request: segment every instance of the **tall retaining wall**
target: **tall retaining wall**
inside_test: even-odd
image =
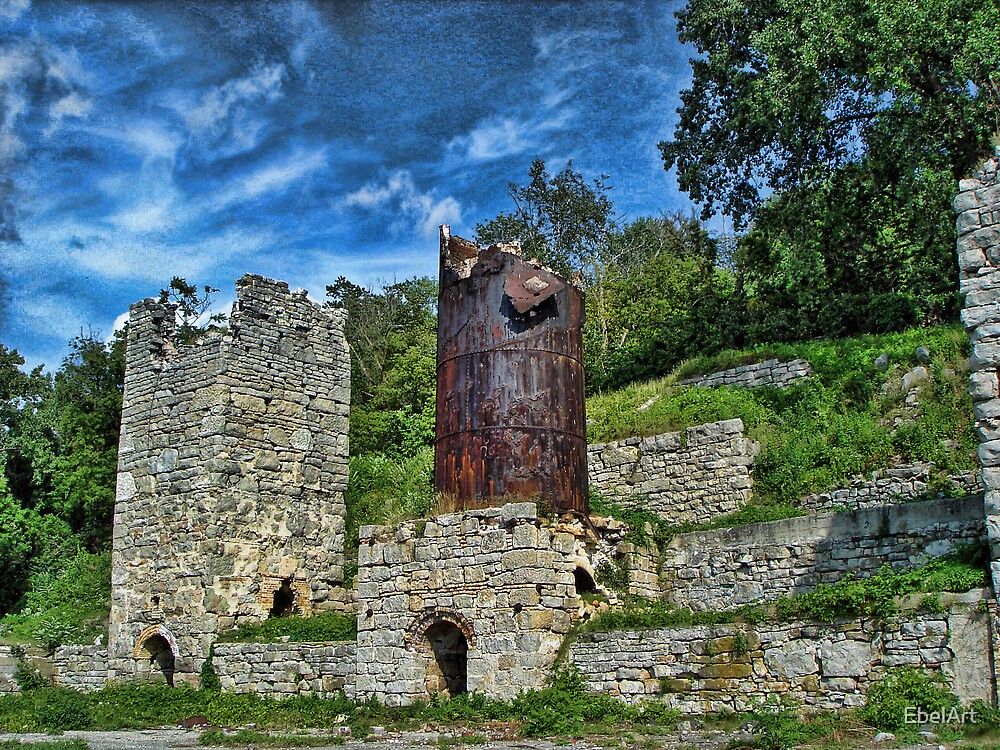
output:
[[[809,376],[813,372],[809,362],[803,359],[798,359],[782,362],[777,359],[771,359],[763,362],[747,365],[684,380],[679,384],[701,387],[715,387],[722,386],[751,388],[768,386],[785,388],[796,381]]]
[[[695,426],[682,431],[588,446],[589,482],[592,489],[627,507],[640,506],[671,522],[705,522],[720,515],[733,512],[744,506],[750,498],[752,469],[757,446],[744,436],[742,419],[734,419]]]
[[[289,643],[217,643],[214,647],[213,665],[224,691],[280,696],[294,694],[332,697],[342,690],[349,698],[355,698],[356,646],[355,642],[327,643]]]
[[[751,603],[774,600],[782,596],[808,590],[820,583],[834,582],[849,573],[865,575],[877,572],[885,563],[897,568],[916,565],[951,551],[957,544],[977,542],[985,533],[981,502],[978,496],[881,507],[845,513],[825,514],[725,529],[674,536],[664,553],[661,578],[666,596],[677,605],[696,610],[724,609]]]
[[[995,687],[990,661],[989,615],[977,603],[986,594],[978,591],[963,595],[942,595],[947,611],[939,614],[908,612],[883,627],[872,621],[849,620],[834,624],[794,623],[735,624],[589,633],[582,634],[570,648],[569,659],[581,669],[590,690],[629,701],[660,700],[687,713],[745,710],[773,695],[793,697],[808,706],[827,709],[861,705],[868,686],[882,678],[886,668],[905,664],[937,670],[947,675],[954,691],[966,702],[978,699],[990,701]]]
[[[995,590],[1000,590],[1000,387],[998,379],[1000,372],[1000,248],[1000,182],[998,178],[999,154],[987,162],[973,178],[961,181],[955,202],[958,238],[957,246],[960,275],[960,290],[964,297],[964,307],[961,318],[972,342],[972,354],[970,358],[970,391],[980,442],[979,455],[983,468],[983,480],[986,488],[984,510],[992,560],[992,574]]]

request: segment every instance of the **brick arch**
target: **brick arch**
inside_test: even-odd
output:
[[[456,626],[462,633],[466,640],[469,650],[476,647],[476,638],[472,622],[462,614],[453,610],[441,608],[432,608],[426,610],[408,625],[405,632],[404,641],[407,648],[414,649],[420,649],[422,638],[429,628],[438,623],[447,622]]]
[[[152,625],[144,629],[136,640],[133,652],[133,658],[141,658],[143,655],[142,650],[147,641],[154,636],[160,636],[166,641],[170,648],[173,655],[177,656],[178,652],[175,638],[165,626],[160,625]]]

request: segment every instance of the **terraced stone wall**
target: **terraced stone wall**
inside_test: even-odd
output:
[[[591,489],[627,507],[642,507],[671,522],[701,523],[742,508],[749,501],[752,481],[751,474],[757,449],[756,443],[744,437],[742,420],[734,419],[694,426],[682,431],[588,446],[588,470]]]
[[[945,613],[906,612],[883,627],[872,621],[846,620],[832,625],[806,622],[693,626],[653,630],[582,633],[570,648],[569,657],[585,676],[589,690],[629,701],[662,700],[686,713],[745,710],[773,696],[794,698],[807,707],[829,709],[861,705],[868,686],[882,678],[887,668],[906,664],[941,671],[964,702],[991,699],[992,671],[990,664],[989,615],[977,604],[986,593],[977,591],[962,595],[942,595]]]

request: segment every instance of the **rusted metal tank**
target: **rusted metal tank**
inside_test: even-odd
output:
[[[515,246],[501,245],[484,249],[451,234],[448,226],[440,227],[440,286],[438,312],[437,390],[435,458],[435,490],[453,499],[457,509],[494,505],[516,498],[541,498],[557,510],[587,513],[586,427],[582,355],[583,291],[537,263],[524,260]]]

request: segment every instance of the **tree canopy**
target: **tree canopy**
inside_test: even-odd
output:
[[[680,39],[694,45],[699,56],[692,60],[692,87],[684,92],[674,139],[660,144],[666,168],[676,167],[680,187],[703,206],[705,219],[721,208],[740,225],[753,218],[758,207],[769,195],[822,181],[835,169],[870,158],[895,164],[899,169],[948,168],[954,180],[963,176],[981,156],[1000,123],[1000,33],[995,22],[1000,9],[996,0],[836,0],[818,4],[804,0],[693,0],[678,14]]]

